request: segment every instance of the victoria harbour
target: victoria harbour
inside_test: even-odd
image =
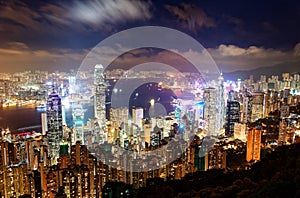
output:
[[[6,107],[2,107],[2,109],[0,109],[0,126],[4,129],[8,128],[14,133],[16,133],[24,131],[29,131],[33,130],[37,132],[41,132],[41,113],[46,111],[42,110],[38,110],[36,109],[36,105],[32,104],[34,105],[27,105],[19,107],[18,106]],[[66,125],[68,126],[72,126],[74,125],[72,115],[72,109],[68,108],[67,110],[66,108]],[[85,109],[85,113],[84,122],[86,123],[89,118],[93,118],[93,110],[91,106],[86,104]]]
[[[13,131],[18,132],[16,131],[20,128],[36,126],[41,126],[41,112],[36,110],[34,105],[27,105],[29,106],[16,107],[18,106],[8,107],[2,107],[2,109],[0,109],[0,126],[4,128],[8,128]],[[39,132],[41,127],[37,127]]]

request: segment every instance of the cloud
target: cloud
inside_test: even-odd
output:
[[[186,28],[195,33],[202,29],[202,28],[206,28],[215,27],[216,25],[215,20],[207,15],[202,9],[196,6],[190,4],[184,3],[179,7],[178,6],[166,5],[165,7],[166,9],[177,17],[180,23],[183,28]]]
[[[24,43],[18,42],[9,42],[0,47],[0,69],[5,72],[14,69],[14,71],[21,71],[26,69],[55,70],[60,70],[77,69],[84,60],[88,50],[76,50],[60,48],[54,48],[46,50],[42,49],[32,49]],[[266,48],[255,46],[251,46],[244,48],[234,45],[226,45],[222,44],[214,48],[207,49],[210,54],[219,67],[224,72],[231,72],[239,70],[252,70],[261,67],[273,66],[279,64],[284,64],[288,67],[290,63],[300,63],[300,43],[295,45],[293,50],[287,51],[283,51],[271,48]],[[153,62],[158,62],[165,63],[180,70],[188,70],[192,69],[191,64],[175,53],[184,55],[189,60],[194,60],[194,63],[200,66],[201,70],[210,69],[211,65],[209,54],[192,50],[183,51],[173,50],[174,54],[164,50],[155,50],[148,48],[141,48],[124,54],[113,61],[110,69],[123,67],[124,68],[142,63]],[[101,60],[110,61],[115,58],[115,54],[119,54],[119,50],[123,51],[126,47],[117,45],[117,48],[103,46],[98,50],[102,52]],[[88,67],[92,67],[90,64]]]
[[[244,23],[245,22],[241,19],[236,17],[230,16],[225,16],[225,17],[228,22],[239,26],[239,25],[243,25]]]
[[[86,2],[76,1],[72,7],[68,17],[72,18],[79,21],[90,24],[94,27],[98,28],[107,23],[113,24],[135,20],[145,20],[149,19],[153,16],[150,11],[151,3],[150,1],[141,1],[135,0],[137,1],[125,0],[91,0]]]
[[[0,42],[14,41],[18,40],[19,41],[29,40],[35,41],[35,39],[41,41],[43,37],[46,37],[54,32],[58,35],[61,32],[59,26],[58,28],[57,23],[51,23],[45,14],[39,10],[41,8],[34,9],[23,3],[18,2],[14,2],[6,5],[0,6],[0,20],[1,24],[0,33]]]
[[[3,44],[5,47],[0,47],[0,70],[4,72],[9,72],[22,71],[30,69],[35,70],[33,69],[48,70],[52,71],[57,70],[62,70],[77,69],[84,57],[87,52],[86,50],[82,50],[78,51],[70,49],[55,49],[55,48],[47,50],[39,49],[32,49],[24,43],[18,42],[11,42]]]
[[[1,54],[4,55],[20,55],[24,53],[24,51],[25,51],[29,50],[28,46],[26,44],[19,42],[8,42],[10,43],[5,43],[3,47],[4,48],[0,48],[0,56]]]
[[[36,12],[35,12],[23,4],[13,4],[9,6],[8,5],[0,7],[0,19],[4,20],[13,24],[24,28],[24,29],[28,28],[32,28],[36,29],[39,28],[39,22],[38,20],[42,17]]]
[[[91,70],[93,66],[98,63],[101,63],[105,66],[109,65],[107,69],[109,70],[121,68],[126,70],[134,66],[145,63],[154,62],[166,64],[176,69],[181,72],[195,72],[200,71],[206,73],[215,74],[219,72],[216,68],[216,65],[212,59],[208,52],[201,50],[200,52],[189,49],[171,49],[149,48],[140,48],[132,50],[120,45],[115,45],[111,47],[105,46],[100,46],[94,49],[86,58],[83,62],[81,69],[86,70]],[[165,71],[165,68],[159,68],[164,71]],[[117,55],[121,55],[118,58]]]
[[[99,31],[97,30],[106,31],[110,32],[113,28],[112,25],[123,23],[130,21],[146,20],[150,19],[152,15],[150,11],[151,5],[152,5],[150,1],[143,1],[135,0],[137,1],[123,0],[91,0],[87,1],[72,1],[68,3],[56,5],[54,4],[46,4],[41,6],[40,10],[44,17],[46,19],[57,26],[62,27],[66,26],[85,31],[88,30]]]
[[[264,31],[265,30],[267,32],[272,32],[270,33],[276,32],[276,33],[280,31],[273,25],[269,22],[266,22],[266,21],[262,23],[262,27]]]
[[[245,49],[241,48],[238,47],[233,45],[228,45],[228,46],[221,44],[223,45],[220,45],[217,49],[217,53],[218,51],[221,56],[238,56],[243,54],[247,51]]]
[[[294,48],[294,54],[295,56],[299,56],[300,58],[300,43],[297,43]]]
[[[251,46],[244,48],[234,45],[228,45],[222,44],[214,48],[208,48],[206,53],[203,51],[197,51],[190,49],[178,51],[178,49],[168,49],[175,53],[171,53],[165,50],[153,50],[146,48],[131,51],[125,50],[121,50],[122,52],[126,51],[128,52],[113,61],[109,69],[122,68],[127,68],[130,66],[150,62],[159,62],[168,64],[180,70],[192,71],[194,67],[187,61],[180,56],[176,55],[177,54],[182,55],[194,63],[197,68],[204,72],[211,72],[216,70],[212,60],[213,59],[221,71],[225,72],[244,71],[256,69],[262,67],[270,67],[283,64],[287,67],[292,66],[296,64],[300,64],[300,43],[298,43],[293,50],[284,51],[276,49],[256,46]],[[118,46],[117,48],[105,47],[104,46],[97,50],[102,53],[100,62],[106,61],[108,63],[114,59],[116,54],[120,54],[119,49],[125,49],[124,46]]]
[[[147,20],[152,17],[150,10],[152,2],[135,0],[136,1],[126,0],[98,0],[80,1],[74,0],[57,3],[49,3],[41,2],[33,6],[17,1],[1,5],[0,6],[0,41],[11,41],[20,40],[25,41],[37,38],[41,41],[46,40],[49,36],[52,38],[64,37],[71,34],[80,33],[84,33],[94,31],[108,32],[113,31],[117,24],[120,24],[132,21]]]
[[[240,70],[250,70],[255,69],[261,67],[265,67],[272,66],[285,63],[287,67],[289,63],[293,63],[297,62],[300,63],[300,43],[298,43],[293,50],[287,51],[283,51],[271,48],[266,48],[255,46],[250,46],[246,48],[242,48],[235,45],[226,45],[222,44],[215,48],[207,49],[210,53],[219,66],[226,72],[230,72]]]

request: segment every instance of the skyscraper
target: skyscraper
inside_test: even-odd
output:
[[[241,120],[243,123],[247,123],[251,121],[252,109],[252,104],[253,98],[251,94],[246,90],[245,89],[243,96],[243,107]]]
[[[217,100],[217,90],[214,88],[206,88],[204,92],[204,100],[205,104],[204,109],[204,120],[206,121],[207,127],[207,134],[212,136],[216,136],[218,135],[217,122],[217,108],[216,104]]]
[[[61,99],[55,91],[53,89],[53,92],[48,96],[47,105],[47,126],[48,130],[47,134],[48,142],[49,157],[51,158],[51,163],[56,165],[57,161],[56,161],[59,156],[59,148],[60,140],[61,142],[63,136],[62,119],[62,108]]]
[[[102,65],[101,64],[97,64],[94,69],[94,84],[95,88],[94,103],[94,108],[95,116],[98,120],[98,121],[100,128],[100,133],[104,133],[105,132],[106,124],[106,115],[105,96],[105,92],[106,86],[104,73],[104,69]]]
[[[287,134],[288,128],[288,124],[287,122],[284,118],[280,120],[279,127],[278,143],[278,146],[284,145],[286,144]]]
[[[218,79],[217,94],[217,99],[216,104],[217,112],[216,129],[219,134],[224,125],[225,121],[225,114],[226,116],[225,105],[224,88],[224,78],[222,74],[223,73],[221,73]]]
[[[132,110],[132,122],[137,125],[138,125],[139,128],[142,128],[142,123],[144,115],[143,108],[139,107],[133,107]]]
[[[234,123],[234,138],[236,139],[243,140],[241,141],[246,142],[246,124],[242,123]]]
[[[78,104],[74,104],[72,110],[72,114],[74,126],[73,125],[75,132],[75,142],[80,141],[81,144],[85,144],[84,129],[83,130],[84,122],[84,111],[82,107],[82,105]]]
[[[45,135],[46,135],[47,130],[48,131],[47,116],[46,112],[42,112],[41,115],[42,129],[42,134]]]
[[[69,94],[73,94],[76,93],[76,89],[77,91],[76,86],[76,77],[74,76],[70,76],[69,79]]]
[[[234,133],[234,124],[239,122],[240,120],[240,103],[237,101],[228,101],[227,104],[226,122],[225,133],[226,136],[232,136]]]
[[[248,130],[247,143],[246,160],[249,162],[254,160],[255,161],[260,160],[260,152],[261,138],[262,130],[256,128],[252,128]]]
[[[252,93],[253,100],[252,104],[251,121],[252,122],[256,121],[256,120],[264,117],[264,93],[262,92],[254,92],[256,93]]]

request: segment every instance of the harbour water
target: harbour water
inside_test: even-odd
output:
[[[111,96],[114,85],[114,82],[109,82],[110,86],[109,87],[110,92],[106,91],[106,103],[107,101],[106,109],[107,107],[106,115],[109,119],[109,110],[112,103],[118,107],[118,105],[124,107],[125,103],[130,110],[133,106],[140,107],[145,109],[144,115],[146,118],[149,117],[150,100],[153,99],[166,109],[167,114],[174,111],[174,107],[170,103],[175,94],[171,90],[167,89],[161,89],[157,83],[150,82],[142,82],[142,85],[135,89],[125,101],[124,95],[116,95],[117,101],[114,101]],[[21,128],[31,128],[27,131],[33,131],[41,132],[41,114],[43,111],[35,110],[35,104],[27,104],[29,105],[16,106],[0,107],[0,128],[9,128],[11,131],[16,132]],[[84,124],[86,124],[88,119],[94,117],[94,111],[92,103],[90,105],[84,104],[83,109],[85,110],[84,117]],[[72,112],[72,108],[65,108],[66,117],[66,123],[69,128],[73,128]],[[126,87],[133,87],[135,80],[126,80],[123,86],[119,87],[125,94]],[[39,126],[32,129],[31,126]]]
[[[19,128],[29,128],[28,130],[30,131],[35,130],[33,131],[41,132],[41,113],[44,111],[40,111],[35,109],[35,105],[31,104],[33,105],[18,106],[4,107],[0,108],[0,129],[3,128],[5,129],[8,128],[13,132],[17,132]],[[84,122],[86,125],[86,123],[89,117],[90,118],[94,117],[93,108],[92,106],[85,106],[82,108],[86,109],[84,118]],[[72,109],[70,108],[65,110],[66,114],[66,123],[68,127],[72,127],[73,125],[72,114]],[[30,127],[34,126],[34,128]]]
[[[41,125],[41,111],[36,111],[35,106],[34,104],[30,105],[20,106],[16,106],[2,107],[0,110],[0,128],[8,128],[12,131],[17,131],[17,129],[32,126]]]

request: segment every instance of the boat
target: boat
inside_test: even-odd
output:
[[[35,107],[36,110],[45,111],[46,109],[46,104],[45,103],[41,103]]]

